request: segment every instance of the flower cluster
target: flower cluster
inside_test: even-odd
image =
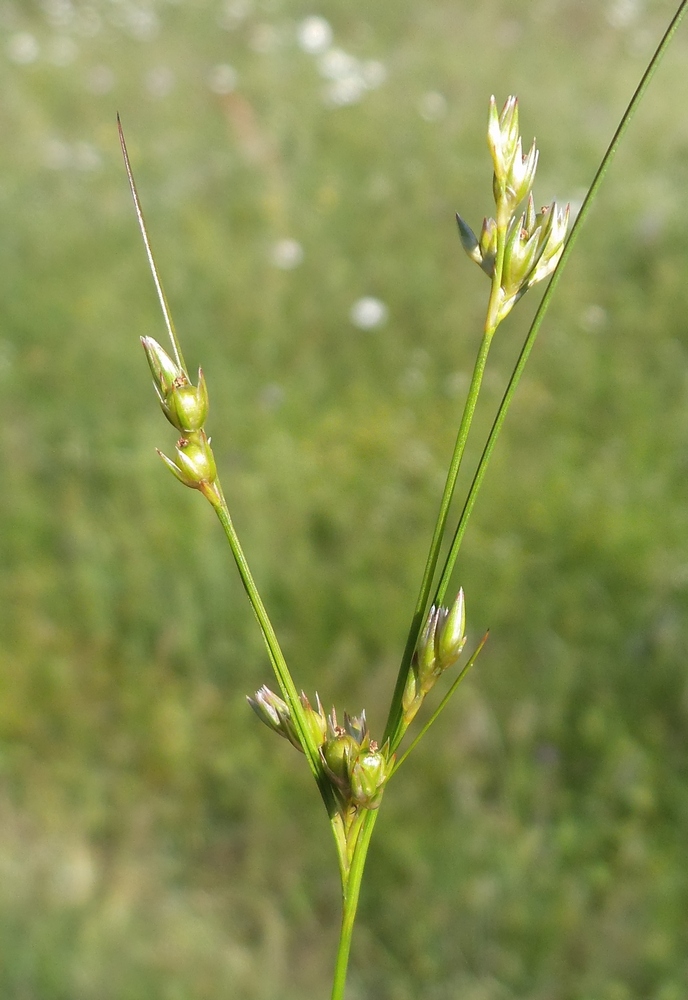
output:
[[[323,769],[333,788],[340,811],[344,816],[358,809],[376,809],[381,800],[384,786],[393,768],[395,758],[387,746],[380,751],[377,743],[370,738],[364,711],[357,717],[344,713],[344,726],[338,724],[335,709],[327,719],[319,698],[316,694],[316,709],[311,706],[303,691],[300,698],[307,724],[318,748]],[[299,750],[303,750],[288,703],[264,685],[254,697],[247,700],[258,716],[267,726],[288,740]]]
[[[176,446],[176,462],[157,451],[170,470],[184,485],[201,490],[214,484],[217,478],[217,471],[209,439],[203,428],[208,414],[208,393],[202,370],[198,371],[198,385],[194,387],[182,366],[170,357],[167,353],[152,337],[142,337],[141,341],[153,376],[154,386],[162,409],[167,419],[181,434]]]
[[[518,109],[517,97],[510,96],[499,115],[493,95],[490,102],[488,129],[488,142],[494,166],[493,192],[498,211],[504,213],[504,218],[510,218],[515,209],[530,193],[534,180],[539,155],[534,139],[527,156],[523,155],[521,138],[519,134]]]
[[[371,739],[367,727],[365,712],[356,718],[344,713],[344,726],[338,725],[334,708],[328,720],[328,738],[321,748],[320,752],[325,771],[335,788],[341,809],[345,813],[352,808],[376,809],[380,803],[385,784],[393,769],[395,758],[389,751],[388,743],[380,750],[377,743]]]
[[[554,270],[563,251],[569,220],[569,205],[562,209],[555,202],[536,213],[531,193],[538,161],[538,152],[534,141],[528,153],[524,156],[518,129],[518,103],[516,97],[509,97],[501,113],[497,112],[493,96],[490,105],[488,140],[494,167],[493,190],[496,207],[496,218],[485,218],[478,238],[467,223],[457,214],[460,239],[466,252],[493,281],[498,270],[499,283],[493,320],[495,326],[504,319],[518,299],[532,286],[546,277]],[[527,199],[526,210],[518,216],[517,208]]]
[[[465,601],[463,589],[460,589],[457,597],[451,608],[440,606],[433,606],[430,611],[413,656],[403,695],[402,705],[404,725],[408,726],[419,710],[426,695],[432,688],[440,676],[457,662],[466,642],[465,627]]]

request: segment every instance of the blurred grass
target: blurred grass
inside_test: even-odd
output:
[[[257,728],[243,697],[270,677],[261,642],[210,510],[166,475],[152,449],[172,444],[154,400],[137,336],[163,334],[117,148],[115,110],[122,115],[154,245],[187,357],[206,371],[211,391],[211,430],[230,506],[299,684],[354,712],[365,704],[375,731],[382,725],[476,345],[487,284],[461,254],[452,223],[455,208],[477,225],[491,203],[484,135],[488,94],[520,94],[524,139],[536,131],[541,152],[537,200],[580,198],[673,4],[544,0],[515,3],[326,1],[316,10],[295,0],[0,3],[0,212],[0,383],[5,414],[0,451],[0,995],[9,1000],[215,1000],[327,996],[338,918],[336,866],[320,804],[294,752]],[[688,585],[686,258],[686,31],[682,30],[649,93],[560,288],[481,497],[460,565],[473,636],[493,630],[479,668],[388,794],[371,855],[353,958],[350,997],[362,1000],[680,1000],[688,994],[686,589]],[[385,67],[386,80],[349,106],[328,106],[317,60],[297,46],[297,26],[313,12],[329,20],[337,48]],[[477,428],[486,428],[535,303],[527,297],[499,336]],[[364,294],[382,299],[390,319],[371,332],[351,325],[349,309]],[[300,242],[304,261],[291,271],[274,267],[273,247],[285,237]],[[216,93],[217,65],[236,70],[235,90]]]

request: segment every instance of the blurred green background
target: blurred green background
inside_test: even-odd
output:
[[[0,502],[0,996],[5,1000],[290,1000],[327,997],[338,927],[338,876],[325,816],[302,759],[258,724],[244,699],[271,676],[261,640],[211,508],[171,478],[153,452],[175,442],[155,400],[138,336],[165,337],[116,142],[115,111],[121,112],[152,238],[188,361],[205,368],[211,395],[210,429],[232,513],[299,685],[352,712],[365,706],[375,734],[382,727],[475,351],[488,282],[461,252],[452,215],[457,208],[475,227],[491,209],[491,172],[485,137],[488,95],[520,94],[524,140],[536,135],[542,153],[535,200],[579,200],[674,5],[664,0],[322,0],[318,6],[296,0],[1,0],[0,5],[0,383],[3,405]],[[350,1000],[681,1000],[688,995],[688,767],[687,763],[688,413],[688,34],[685,24],[655,80],[563,278],[476,509],[456,576],[467,592],[471,643],[489,626],[492,637],[471,680],[389,789],[371,853],[352,959]],[[494,347],[470,458],[474,460],[540,293],[530,293],[501,330]]]

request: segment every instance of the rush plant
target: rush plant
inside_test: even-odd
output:
[[[567,240],[570,209],[553,203],[538,210],[533,194],[539,154],[534,142],[523,154],[517,98],[510,95],[500,112],[494,98],[490,99],[487,140],[492,162],[494,211],[476,232],[457,214],[459,235],[464,250],[486,275],[489,285],[483,330],[416,602],[383,733],[377,740],[369,732],[365,714],[326,713],[318,693],[311,699],[298,690],[252,575],[231,518],[206,429],[209,401],[203,372],[199,369],[195,384],[185,361],[154,259],[119,119],[119,135],[138,220],[170,342],[167,350],[151,337],[141,338],[161,410],[178,435],[173,458],[159,452],[165,465],[181,483],[200,492],[215,510],[227,538],[243,584],[263,634],[279,692],[264,686],[247,700],[259,719],[303,753],[322,798],[336,845],[342,892],[342,923],[333,979],[332,1000],[343,999],[351,941],[367,853],[386,787],[443,710],[483,649],[487,636],[465,657],[467,603],[463,588],[447,599],[450,583],[466,528],[495,444],[562,269],[623,134],[688,4],[683,0],[652,58],[605,154]],[[441,547],[450,530],[449,519],[458,476],[481,389],[492,341],[499,327],[528,290],[546,278],[550,279],[500,404],[453,531],[445,560],[439,565]],[[401,745],[423,707],[427,694],[446,677],[451,678],[444,695],[405,749]]]

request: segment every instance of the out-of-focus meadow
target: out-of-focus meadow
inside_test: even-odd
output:
[[[4,0],[0,4],[0,302],[1,465],[0,508],[0,995],[5,1000],[266,1000],[326,997],[338,927],[338,876],[326,819],[302,758],[257,723],[244,699],[271,675],[262,643],[211,509],[167,473],[153,451],[175,441],[155,401],[139,335],[165,336],[128,193],[114,123],[119,109],[163,278],[189,363],[204,366],[211,394],[210,430],[232,513],[299,685],[352,712],[365,706],[375,734],[382,727],[477,343],[488,281],[461,251],[452,215],[457,208],[476,227],[491,208],[491,169],[484,138],[489,94],[519,93],[524,140],[536,135],[542,153],[535,200],[579,201],[641,71],[675,6],[667,0],[324,0],[318,7],[295,0]],[[655,80],[561,283],[470,526],[456,581],[466,588],[471,644],[489,626],[491,638],[471,679],[388,791],[370,857],[351,970],[351,1000],[683,1000],[688,994],[688,686],[686,682],[688,557],[688,35],[685,25]],[[539,295],[532,291],[499,331],[476,430],[485,432]]]

